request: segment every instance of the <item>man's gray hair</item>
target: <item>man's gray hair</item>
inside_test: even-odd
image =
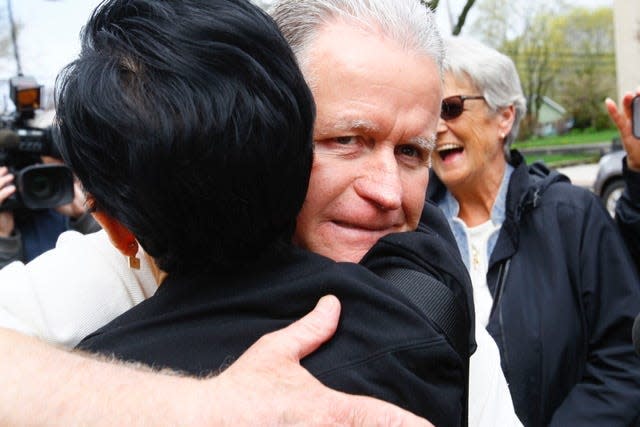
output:
[[[444,54],[443,40],[438,30],[433,12],[417,0],[280,0],[275,2],[270,11],[284,36],[292,48],[303,71],[307,70],[309,59],[309,47],[324,24],[340,20],[354,23],[365,29],[380,32],[401,45],[404,49],[411,50],[425,54],[434,60],[442,77]],[[313,81],[308,82],[313,88]],[[306,75],[307,80],[313,77]]]
[[[520,123],[526,112],[526,104],[517,70],[513,62],[509,57],[486,45],[470,38],[460,37],[450,37],[445,41],[446,51],[445,72],[450,72],[456,79],[469,79],[476,89],[480,91],[490,109],[497,113],[500,109],[514,105],[515,117],[511,131],[506,136],[504,142],[505,158],[510,159],[509,150],[518,133]]]

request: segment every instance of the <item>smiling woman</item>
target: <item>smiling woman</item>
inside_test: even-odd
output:
[[[458,37],[447,40],[448,58],[445,74],[445,108],[439,122],[437,148],[428,196],[439,205],[447,217],[472,280],[477,329],[486,328],[498,344],[503,368],[518,416],[525,425],[599,425],[602,419],[620,425],[634,425],[640,406],[640,375],[628,332],[640,306],[640,291],[631,260],[615,227],[595,195],[588,190],[571,185],[567,178],[540,165],[527,166],[519,152],[509,149],[525,109],[521,85],[513,61],[499,52],[473,40]],[[476,102],[462,101],[468,95],[484,99]]]

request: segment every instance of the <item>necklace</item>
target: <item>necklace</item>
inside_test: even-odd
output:
[[[479,267],[480,260],[479,259],[479,252],[475,244],[472,244],[471,246],[472,254],[472,258],[473,268],[476,269]]]

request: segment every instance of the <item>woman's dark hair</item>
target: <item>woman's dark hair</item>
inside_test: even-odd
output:
[[[58,141],[63,157],[95,201],[95,208],[113,217],[131,230],[146,251],[166,272],[239,268],[282,242],[289,242],[295,227],[295,219],[306,194],[312,159],[312,127],[315,113],[312,97],[291,51],[269,15],[245,0],[112,0],[101,3],[83,30],[81,55],[60,74],[56,83]]]

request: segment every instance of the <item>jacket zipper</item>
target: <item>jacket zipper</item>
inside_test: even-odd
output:
[[[498,318],[500,330],[503,352],[502,363],[505,369],[505,375],[509,368],[509,352],[506,344],[504,326],[502,307],[498,305],[500,300],[509,270],[511,260],[509,257],[506,262],[500,265],[496,290],[494,296],[494,308],[498,310]]]

